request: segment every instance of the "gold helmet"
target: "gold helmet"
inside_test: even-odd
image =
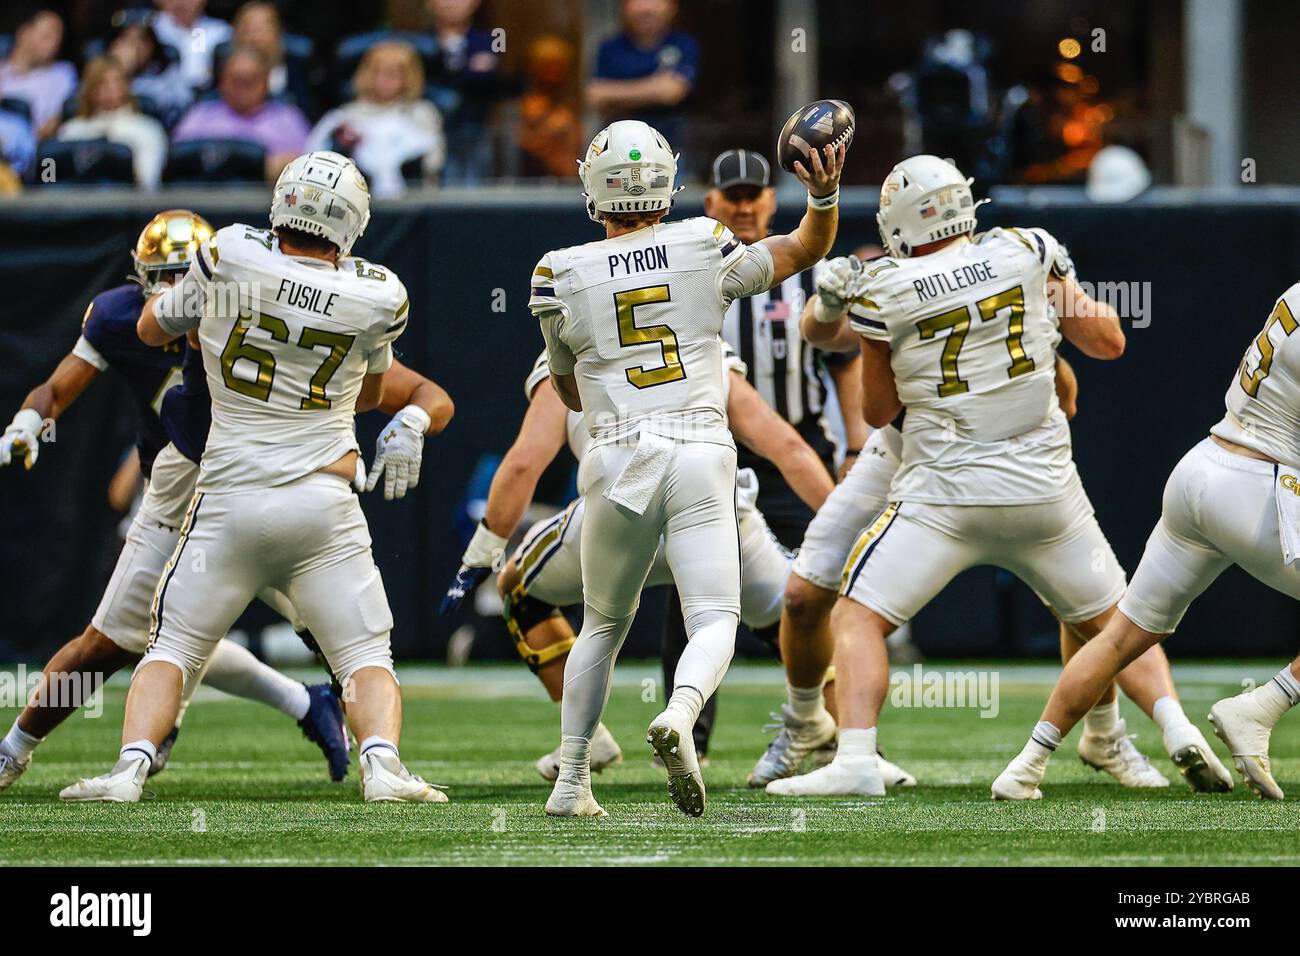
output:
[[[215,234],[212,226],[198,214],[186,209],[172,209],[156,214],[141,232],[132,251],[135,271],[147,293],[153,294],[160,288],[162,279],[170,274],[181,272],[187,269],[200,244]]]

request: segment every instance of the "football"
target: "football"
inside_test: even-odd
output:
[[[853,109],[847,102],[840,100],[822,99],[804,106],[791,115],[782,128],[777,144],[777,155],[781,167],[788,172],[794,173],[794,163],[801,160],[807,168],[807,156],[812,149],[820,149],[828,144],[848,146],[852,141],[855,128],[855,118]]]

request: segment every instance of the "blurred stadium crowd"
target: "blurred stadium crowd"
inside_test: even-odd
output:
[[[51,183],[133,184],[146,190],[169,184],[273,181],[289,158],[305,150],[332,148],[352,156],[365,171],[377,196],[392,196],[414,187],[570,177],[587,136],[616,117],[644,118],[684,151],[686,177],[703,177],[705,159],[726,148],[767,143],[782,102],[778,19],[771,4],[682,6],[671,0],[611,0],[607,10],[574,0],[535,4],[470,0],[386,0],[366,4],[281,0],[22,0],[0,12],[0,194]],[[932,16],[926,34],[911,33],[885,58],[865,25],[860,43],[868,69],[843,71],[834,30],[819,37],[828,54],[814,71],[830,92],[855,102],[861,125],[854,180],[875,182],[904,153],[925,151],[953,157],[984,183],[1080,181],[1095,155],[1123,125],[1078,56],[1087,51],[1075,39],[1046,39],[1044,56],[1028,64],[1001,54],[993,38],[961,29],[935,32]],[[1137,152],[1122,149],[1124,171],[1139,189],[1151,180]],[[833,2],[822,18],[826,26],[844,20]],[[701,93],[701,59],[708,61],[708,91]],[[1073,31],[1086,38],[1087,22],[1075,16]]]

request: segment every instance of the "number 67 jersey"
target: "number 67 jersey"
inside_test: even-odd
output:
[[[171,303],[160,302],[159,311],[185,309],[193,326],[195,307],[202,309],[198,330],[212,405],[212,422],[196,490],[206,492],[275,487],[302,478],[359,449],[354,430],[355,407],[366,374],[385,372],[392,363],[392,342],[407,326],[407,291],[392,272],[354,257],[340,258],[337,268],[328,261],[284,255],[273,232],[237,224],[222,229],[201,247],[184,279],[169,294]]]
[[[1068,493],[1075,477],[1069,429],[1055,392],[1055,351],[1061,337],[1056,313],[1048,297],[1047,282],[1072,275],[1073,267],[1064,248],[1042,229],[997,229],[924,256],[869,261],[852,291],[848,314],[853,328],[868,339],[887,342],[899,399],[905,410],[902,463],[891,488],[891,500],[951,504],[992,505],[1051,501]]]
[[[574,370],[588,429],[596,446],[627,440],[643,429],[673,440],[706,441],[734,447],[726,419],[721,334],[724,313],[731,300],[763,290],[772,282],[772,260],[765,247],[744,245],[722,224],[704,217],[649,226],[621,236],[548,253],[538,264],[531,279],[530,310],[542,320],[556,322],[549,337],[551,369],[564,374]]]

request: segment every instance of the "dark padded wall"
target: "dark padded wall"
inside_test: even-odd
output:
[[[1148,205],[1117,208],[1011,206],[1003,202],[982,209],[982,224],[1043,225],[1070,247],[1083,280],[1150,283],[1151,325],[1129,330],[1128,353],[1117,363],[1092,362],[1065,345],[1081,382],[1080,412],[1074,427],[1077,459],[1091,498],[1121,561],[1132,570],[1159,511],[1161,492],[1168,471],[1222,413],[1222,396],[1244,349],[1262,325],[1275,297],[1300,274],[1300,208],[1293,205]],[[427,447],[422,482],[415,496],[394,504],[373,497],[365,504],[396,619],[395,647],[403,656],[441,656],[454,625],[435,617],[437,593],[455,567],[461,547],[454,518],[479,457],[506,450],[524,408],[521,381],[542,343],[526,308],[528,272],[542,252],[597,236],[576,202],[535,205],[406,204],[379,208],[357,253],[394,268],[410,289],[414,321],[399,345],[403,360],[445,385],[457,403],[456,421]],[[0,660],[39,655],[84,627],[102,590],[114,549],[105,499],[107,481],[129,441],[131,413],[120,387],[107,376],[59,423],[56,442],[44,448],[36,470],[6,469],[0,479]],[[87,203],[0,207],[0,414],[5,420],[73,344],[88,299],[129,272],[128,250],[148,212]],[[919,642],[932,654],[1052,653],[1055,627],[1028,591],[987,568],[965,574],[915,623]],[[1297,630],[1294,604],[1232,570],[1195,605],[1171,650],[1175,654],[1294,653]],[[873,208],[848,205],[836,253],[875,239]],[[260,201],[247,209],[208,214],[215,224],[265,221]],[[360,425],[367,456],[380,421],[368,415]],[[626,654],[653,652],[650,636],[642,628]]]

